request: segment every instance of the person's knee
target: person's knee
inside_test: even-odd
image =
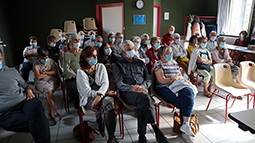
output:
[[[147,105],[151,104],[152,100],[150,95],[145,93],[139,93],[140,104],[144,104]],[[139,103],[138,102],[138,104],[139,104]]]
[[[35,111],[33,112],[37,112],[42,109],[43,109],[43,108],[42,104],[40,100],[36,98],[32,98],[34,99],[31,99],[27,101],[29,105],[30,110]]]

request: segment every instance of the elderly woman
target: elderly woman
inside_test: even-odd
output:
[[[141,38],[137,36],[133,36],[135,37],[132,37],[132,41],[134,44],[135,59],[136,58],[137,58],[141,60],[146,64],[150,63],[149,62],[149,59],[146,55],[144,50],[140,47],[141,43]]]
[[[167,46],[162,46],[159,50],[158,56],[162,58],[154,64],[154,70],[157,80],[156,89],[155,91],[162,99],[180,109],[180,114],[182,126],[181,126],[180,130],[184,133],[190,136],[194,136],[194,134],[191,130],[190,123],[190,118],[191,116],[194,103],[194,98],[197,93],[197,90],[195,86],[191,84],[188,80],[186,80],[183,78],[178,65],[176,61],[173,60],[173,53],[171,47]]]
[[[118,59],[122,57],[121,47],[122,41],[123,43],[124,35],[122,33],[118,32],[117,32],[115,36],[116,38],[116,44],[112,45],[112,54],[113,58],[112,56],[114,62],[118,60]]]
[[[65,79],[65,83],[68,96],[69,94],[70,100],[71,101],[73,101],[75,109],[77,109],[79,106],[79,94],[77,90],[76,81],[76,75],[77,71],[80,67],[79,63],[80,53],[81,55],[80,42],[80,37],[78,34],[74,33],[75,34],[70,35],[69,40],[70,38],[70,47],[71,49],[67,52],[65,52],[63,60],[63,66]]]
[[[110,45],[111,46],[115,44],[116,44],[114,32],[109,32],[107,36],[109,46]]]
[[[204,78],[203,83],[204,91],[204,95],[208,97],[211,97],[212,94],[211,91],[213,85],[212,78],[211,78],[213,75],[213,69],[211,65],[212,64],[212,60],[211,55],[207,49],[206,50],[207,42],[207,38],[202,36],[203,37],[199,37],[198,40],[199,47],[194,49],[194,50],[191,55],[190,62],[188,70],[188,74],[189,73],[193,70],[195,70],[202,75],[203,75]],[[210,83],[208,87],[208,85],[209,81]]]
[[[159,60],[158,55],[158,50],[160,47],[161,42],[160,37],[152,37],[150,41],[152,46],[152,48],[150,48],[150,49],[146,51],[146,54],[150,61],[147,65],[147,67],[148,71],[152,71],[150,70],[154,67],[154,63],[158,60]]]
[[[30,69],[31,71],[33,67],[33,63],[37,60],[38,60],[37,53],[37,48],[38,50],[39,46],[37,46],[37,38],[33,36],[31,36],[28,41],[30,45],[31,46],[28,46],[24,49],[23,54],[24,60],[22,64],[22,76],[25,81],[29,81],[28,80]]]
[[[149,35],[145,33],[141,35],[141,47],[145,52],[149,49],[151,48],[149,36]]]
[[[229,52],[227,48],[225,48],[226,46],[226,39],[223,37],[219,37],[217,40],[217,42],[218,46],[214,49],[212,50],[212,54],[213,62],[216,63],[227,63],[229,64],[231,68],[232,78],[234,81],[235,82],[239,82],[238,80],[239,78],[240,68],[232,63],[232,59],[229,54]],[[243,97],[239,96],[236,98],[242,100],[242,98]]]
[[[101,63],[97,63],[97,61],[98,53],[96,48],[91,46],[89,46],[84,48],[81,54],[80,59],[80,66],[81,68],[77,70],[77,87],[81,97],[80,102],[80,106],[85,106],[85,108],[91,109],[95,112],[96,112],[97,121],[99,124],[99,130],[100,128],[102,134],[104,135],[104,125],[105,123],[108,133],[108,143],[113,143],[117,142],[115,137],[114,135],[116,124],[116,115],[115,111],[114,100],[112,97],[116,96],[116,92],[112,91],[108,91],[109,86],[109,82],[107,72],[105,66]]]
[[[197,41],[198,37],[194,35],[192,35],[189,40],[189,45],[187,50],[188,54],[188,58],[190,58],[191,54],[193,51],[197,46]]]
[[[239,35],[240,37],[239,38],[235,40],[234,45],[240,46],[247,47],[250,41],[249,37],[247,37],[248,33],[244,30],[240,32]]]
[[[217,41],[216,43],[217,33],[215,31],[211,31],[209,35],[209,39],[207,43],[207,47],[206,48],[210,51],[208,52],[212,52],[213,48],[214,50],[216,46],[217,48]]]
[[[96,35],[94,31],[92,30],[88,32],[88,35],[90,39],[85,42],[83,48],[87,46],[95,46],[95,40],[96,36],[94,35]]]
[[[55,64],[54,60],[50,59],[48,55],[49,55],[47,49],[43,48],[39,48],[37,51],[39,59],[39,60],[35,62],[33,66],[34,70],[35,76],[37,80],[35,84],[35,85],[37,89],[45,94],[45,101],[48,112],[48,116],[49,122],[51,126],[55,125],[56,123],[55,118],[57,121],[61,120],[61,117],[57,111],[54,104],[54,100],[53,93],[55,89],[59,86],[59,77],[56,64]],[[51,111],[52,108],[55,119],[52,116]]]

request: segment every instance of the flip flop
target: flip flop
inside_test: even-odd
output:
[[[208,92],[203,94],[205,95],[203,96],[209,97],[207,98],[211,98],[212,94],[213,93]]]

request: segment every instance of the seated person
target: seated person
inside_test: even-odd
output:
[[[109,84],[109,89],[112,90],[116,91],[117,90],[116,87],[115,82],[113,76],[113,66],[114,64],[112,60],[112,51],[110,45],[106,43],[103,43],[102,46],[103,47],[99,49],[99,53],[98,60],[99,63],[103,63],[105,66],[107,70],[109,81],[112,81]]]
[[[118,32],[117,32],[115,36],[116,38],[116,44],[115,44],[111,46],[112,50],[112,57],[114,62],[118,60],[118,59],[122,57],[121,47],[122,41],[123,43],[124,35],[122,33]]]
[[[56,45],[56,40],[57,40],[55,36],[51,35],[47,37],[47,42],[46,49],[47,49],[49,54],[49,58],[53,59],[58,65],[58,61],[60,58],[59,50],[57,46]]]
[[[217,44],[216,40],[217,36],[216,38],[217,35],[215,31],[211,31],[209,35],[209,39],[207,43],[207,47],[206,47],[209,52],[212,52],[213,48],[214,50],[216,46],[217,48]]]
[[[73,101],[74,103],[74,107],[76,110],[79,106],[79,94],[77,90],[76,79],[76,75],[77,71],[80,67],[79,63],[81,51],[82,51],[80,48],[80,36],[77,34],[75,33],[69,36],[70,42],[69,40],[71,49],[67,52],[64,54],[63,63],[63,67],[65,80],[65,84],[68,96],[70,97],[70,101]]]
[[[172,37],[174,33],[175,29],[175,28],[172,24],[170,27],[169,25],[168,31],[169,32],[163,35],[162,44],[167,46],[171,46],[169,45],[174,42],[173,38]]]
[[[213,67],[211,66],[212,62],[211,54],[209,52],[206,48],[207,44],[207,38],[203,36],[201,37],[199,37],[198,40],[199,47],[195,48],[192,53],[191,56],[189,64],[188,73],[190,74],[192,70],[196,70],[199,73],[204,77],[203,81],[204,95],[208,97],[211,97],[212,94],[211,91],[213,84],[212,75],[213,77]],[[208,85],[209,81],[210,83],[208,87]]]
[[[86,41],[82,49],[88,46],[95,46],[95,40],[96,36],[94,35],[96,35],[94,31],[92,30],[88,32],[88,35],[90,39]]]
[[[145,53],[145,52],[140,46],[142,45],[140,44],[141,40],[140,37],[136,36],[134,36],[133,38],[132,36],[132,41],[134,44],[135,58],[137,58],[141,60],[146,64],[150,63],[149,62],[149,59]]]
[[[61,52],[62,52],[64,47],[66,46],[66,41],[67,43],[66,39],[67,41],[66,34],[64,33],[60,33],[59,36],[59,41],[56,42],[56,47],[58,47],[60,51]]]
[[[249,34],[244,30],[240,32],[239,35],[240,37],[239,38],[235,40],[234,45],[240,46],[247,47],[250,42],[250,38],[246,36]]]
[[[114,77],[116,85],[120,92],[120,96],[124,101],[127,105],[137,106],[138,124],[139,143],[143,143],[147,142],[146,135],[145,137],[146,131],[147,123],[150,123],[156,135],[157,142],[162,143],[168,143],[167,139],[161,131],[158,126],[155,117],[155,113],[153,108],[152,101],[150,94],[148,94],[148,89],[151,84],[151,79],[149,74],[144,63],[140,60],[134,58],[134,43],[129,40],[125,40],[122,45],[123,58],[117,61],[114,65],[113,69]]]
[[[81,45],[80,43],[81,47],[82,48],[83,48],[85,43],[85,34],[82,30],[78,32],[78,36],[79,34],[81,38],[81,43],[80,41]]]
[[[145,52],[149,49],[151,48],[149,36],[149,35],[145,33],[141,35],[141,47]]]
[[[152,46],[152,48],[150,48],[150,49],[146,51],[146,54],[150,61],[147,65],[147,66],[148,71],[152,71],[150,70],[154,67],[154,63],[158,60],[159,60],[158,55],[157,57],[158,53],[158,50],[160,47],[161,42],[160,37],[152,37],[150,41]]]
[[[116,44],[114,32],[109,32],[107,36],[109,46],[110,45],[111,46],[115,44]]]
[[[103,42],[103,38],[99,35],[98,35],[95,40],[95,47],[97,48],[101,48]]]
[[[37,46],[37,38],[33,36],[31,36],[28,41],[31,46],[28,46],[24,49],[23,54],[24,60],[22,64],[22,76],[23,78],[27,83],[29,76],[30,69],[31,71],[33,67],[33,63],[37,60],[38,60],[37,53],[37,49],[41,47]]]
[[[186,56],[190,59],[191,54],[193,50],[197,47],[197,41],[198,37],[194,35],[192,35],[189,40],[189,45],[187,50],[188,54],[188,56]]]
[[[115,130],[116,126],[116,116],[114,102],[114,97],[117,93],[113,91],[107,91],[109,87],[109,82],[107,72],[105,66],[101,63],[97,63],[98,53],[96,47],[88,46],[83,49],[81,54],[79,63],[81,68],[77,70],[77,85],[78,91],[81,97],[80,102],[80,106],[83,106],[96,112],[97,121],[102,134],[104,137],[104,125],[106,126],[108,134],[108,143],[117,143],[116,139],[114,135]]]
[[[184,79],[180,71],[180,69],[176,61],[173,60],[173,53],[171,47],[167,46],[162,46],[159,50],[158,56],[162,58],[156,62],[154,66],[154,70],[157,80],[156,89],[155,91],[160,98],[180,109],[180,116],[182,125],[180,129],[182,132],[190,136],[195,136],[191,129],[190,122],[190,118],[192,114],[192,111],[194,103],[194,98],[198,92],[196,87],[189,82],[188,80]]]
[[[232,63],[232,59],[229,54],[229,52],[227,48],[225,48],[226,46],[226,39],[223,37],[218,37],[217,42],[218,46],[214,49],[213,48],[212,53],[213,63],[228,63],[230,65],[232,76],[233,81],[239,83],[239,79],[238,81],[240,74],[239,76],[240,70],[240,68]],[[242,98],[243,97],[239,96],[236,98],[242,100]],[[233,95],[232,97],[234,97]]]
[[[49,124],[45,115],[43,105],[42,107],[41,101],[36,98],[35,97],[32,90],[27,83],[14,68],[9,68],[6,66],[2,66],[2,52],[0,48],[0,127],[7,131],[22,132],[32,133],[31,134],[33,138],[36,143],[51,143]]]
[[[45,101],[48,113],[48,118],[51,126],[54,126],[56,123],[55,118],[58,121],[62,120],[61,119],[61,117],[57,111],[54,104],[55,104],[54,101],[53,93],[55,89],[57,89],[60,84],[59,75],[57,70],[58,70],[54,61],[48,57],[49,53],[48,52],[45,48],[39,48],[38,50],[38,54],[39,60],[34,63],[33,67],[36,79],[35,86],[37,89],[45,94]],[[55,119],[52,117],[51,110],[52,108]]]

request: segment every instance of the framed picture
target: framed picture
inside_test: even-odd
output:
[[[134,15],[133,19],[134,18],[133,22],[134,20],[134,25],[145,25],[146,23],[146,16],[144,15]]]

